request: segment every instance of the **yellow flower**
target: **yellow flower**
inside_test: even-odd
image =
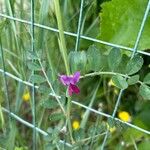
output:
[[[23,101],[27,102],[28,101],[29,101],[31,97],[30,96],[29,90],[28,92],[25,92],[22,97]]]
[[[111,133],[115,132],[116,131],[116,127],[115,126],[111,127],[110,127],[108,123],[107,124],[106,123],[107,127]]]
[[[74,130],[78,130],[80,128],[80,124],[78,120],[74,120],[72,124],[72,126]]]
[[[122,111],[118,113],[118,116],[122,121],[127,122],[131,122],[131,117],[129,113],[125,111]]]
[[[116,86],[112,80],[112,79],[108,82],[108,86]]]

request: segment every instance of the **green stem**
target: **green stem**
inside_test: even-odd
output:
[[[0,117],[2,130],[4,133],[5,129],[5,123],[3,114],[1,104],[0,102]]]
[[[85,74],[85,75],[80,77],[80,79],[88,77],[91,77],[99,75],[119,75],[126,78],[127,79],[132,78],[130,76],[123,74],[115,72],[92,72],[94,73]],[[143,84],[143,82],[141,81],[137,81],[138,83]]]
[[[92,107],[95,100],[98,89],[101,82],[101,80],[100,78],[95,88],[94,89],[93,95],[91,99],[90,104],[88,106],[90,109]],[[90,114],[90,110],[86,110],[83,116],[83,119],[80,126],[82,127],[80,128],[85,128],[86,125]]]
[[[60,51],[64,61],[67,75],[71,74],[70,73],[68,60],[67,55],[67,51],[66,44],[65,40],[63,27],[61,14],[60,9],[60,7],[59,0],[55,0],[54,2],[56,15],[58,26],[59,32],[60,42],[59,43],[60,47]]]
[[[10,103],[9,94],[7,81],[6,72],[5,60],[4,55],[2,43],[1,38],[0,36],[0,49],[2,64],[3,69],[4,73],[3,71],[3,76],[4,86],[5,92],[6,102],[7,108],[10,112],[11,107],[10,109]],[[9,114],[9,125],[11,128],[11,118]]]
[[[67,108],[67,118],[66,123],[68,126],[70,136],[72,144],[73,142],[74,144],[74,141],[72,133],[72,128],[70,115],[71,107],[71,97],[68,97]]]
[[[66,74],[69,75],[70,73],[69,65],[67,55],[67,51],[66,44],[65,40],[63,27],[61,15],[60,8],[59,0],[55,0],[54,2],[56,15],[58,25],[59,33],[59,38],[58,40],[61,54],[63,58],[66,70]],[[68,125],[69,132],[72,143],[74,142],[72,134],[72,129],[70,116],[71,108],[71,97],[68,97],[67,109],[67,113],[66,115],[67,119],[66,122]]]
[[[36,108],[35,104],[36,106],[35,97],[35,85],[33,82],[32,93],[32,115],[33,119],[32,117],[32,122],[34,126],[33,131],[33,138],[32,136],[33,144],[33,150],[36,150],[37,139],[36,130]],[[35,9],[34,4],[34,0],[31,0],[31,48],[32,52],[35,52],[35,37],[34,22],[34,7]],[[34,70],[32,70],[32,75],[36,74],[35,73]],[[34,59],[32,59],[32,62],[34,62]]]

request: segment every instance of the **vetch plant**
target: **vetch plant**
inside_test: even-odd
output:
[[[38,149],[49,149],[53,150],[58,149],[99,149],[104,150],[106,144],[106,149],[134,149],[143,149],[147,149],[149,143],[150,127],[150,102],[145,100],[150,100],[150,83],[149,58],[150,54],[148,50],[150,47],[148,35],[150,20],[147,16],[149,15],[150,0],[132,0],[135,2],[130,4],[129,0],[125,1],[115,0],[105,2],[109,0],[97,1],[89,1],[81,0],[77,2],[73,1],[64,1],[56,0],[52,2],[47,0],[37,1],[32,0],[30,1],[11,2],[7,0],[6,3],[1,4],[5,9],[0,12],[0,32],[1,36],[0,41],[0,74],[4,76],[0,78],[1,87],[0,92],[0,147],[4,149]],[[17,121],[8,121],[7,114]],[[42,137],[38,138],[39,133],[44,135],[44,140]],[[121,141],[125,141],[127,143],[121,146]],[[127,50],[134,52],[130,58],[131,53],[125,51]],[[79,93],[82,88],[82,95],[76,96]],[[79,10],[79,2],[82,3]],[[83,114],[81,118],[78,114]],[[33,128],[33,132],[28,128]],[[79,16],[78,27],[77,20]],[[106,28],[109,24],[109,30]],[[91,37],[97,37],[99,40]],[[81,78],[82,81],[78,87]],[[27,12],[31,9],[31,13]],[[130,110],[130,114],[126,110]],[[99,30],[99,23],[101,24]]]
[[[72,96],[73,93],[78,94],[80,93],[80,90],[76,84],[79,82],[80,76],[80,72],[75,72],[74,75],[66,76],[68,75],[60,75],[60,80],[62,84],[68,87],[68,92],[69,96]]]

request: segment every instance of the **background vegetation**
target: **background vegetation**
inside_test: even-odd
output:
[[[148,55],[143,55],[137,54],[131,59],[132,52],[102,44],[81,37],[76,48],[76,36],[70,33],[77,33],[80,8],[80,0],[66,0],[60,1],[60,6],[62,20],[63,30],[67,32],[64,37],[66,42],[63,44],[63,34],[59,33],[57,29],[62,27],[58,23],[61,19],[59,18],[56,3],[52,0],[47,0],[35,1],[34,6],[34,22],[36,23],[34,27],[34,44],[32,40],[33,32],[31,21],[33,21],[31,9],[31,1],[27,0],[0,0],[0,14],[4,14],[8,16],[21,19],[27,21],[15,21],[7,17],[0,17],[0,24],[0,101],[0,149],[6,149],[25,150],[32,149],[34,144],[32,138],[33,134],[33,130],[12,118],[5,112],[3,108],[8,108],[14,113],[28,122],[32,123],[34,110],[34,105],[35,109],[36,126],[47,132],[47,137],[37,132],[35,144],[38,149],[62,149],[100,149],[107,131],[108,137],[105,145],[107,149],[136,149],[147,150],[150,142],[149,134],[150,126],[150,104],[148,100],[150,100],[150,92],[149,53],[150,43],[149,39],[150,33],[150,19],[149,14],[139,43],[137,49],[146,53]],[[80,35],[86,36],[127,47],[134,48],[137,37],[148,1],[149,0],[134,0],[133,2],[120,0],[84,0],[83,7],[83,14],[81,20],[81,28]],[[69,97],[66,93],[67,88],[60,83],[58,75],[67,74],[65,62],[68,64],[68,68],[70,75],[75,73],[76,71],[80,71],[81,77],[78,85],[80,89],[80,94]],[[74,104],[70,101],[75,101],[99,111],[110,115],[114,114],[114,117],[119,118],[122,122],[102,116],[80,106]],[[32,86],[26,85],[9,77],[4,78],[3,69],[10,73],[23,81],[34,83],[36,86],[34,96]],[[117,112],[113,113],[120,90],[124,92],[123,93]],[[139,127],[148,131],[148,134],[128,126],[124,122],[131,123]],[[69,143],[74,147],[69,148],[66,144],[61,143],[60,139]],[[127,113],[123,116],[118,114],[125,111]],[[33,98],[35,98],[35,105],[34,104]],[[5,78],[7,83],[5,85]]]

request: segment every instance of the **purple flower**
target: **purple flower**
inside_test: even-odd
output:
[[[72,96],[73,93],[79,94],[80,90],[78,87],[77,85],[76,87],[76,85],[80,78],[80,72],[75,72],[74,75],[69,76],[65,75],[60,75],[60,80],[62,84],[68,87],[68,91],[70,96]]]

